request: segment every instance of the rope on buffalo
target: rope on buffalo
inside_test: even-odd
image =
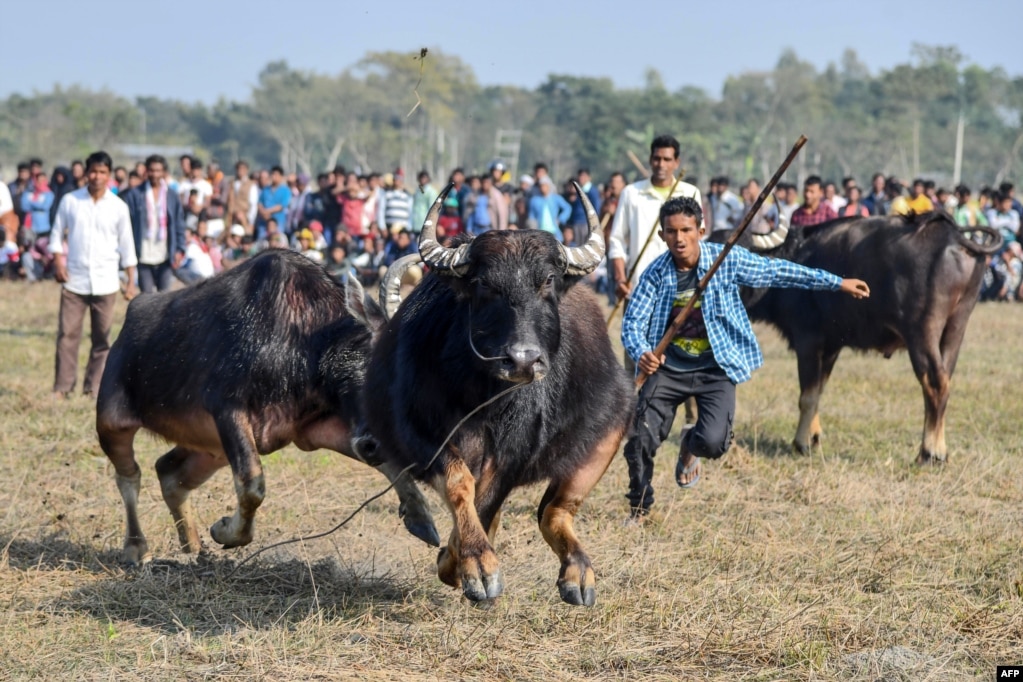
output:
[[[351,514],[331,529],[316,534],[289,539],[272,544],[256,551],[236,565],[225,579],[230,579],[241,567],[266,551],[290,544],[315,540],[331,535],[345,526],[356,516],[371,503],[395,488],[393,480],[386,488],[368,498],[357,507]],[[463,417],[450,432],[428,462],[423,468],[427,469],[433,464],[456,433],[471,417],[481,410],[514,391],[531,384],[532,381],[514,385],[496,394],[479,405]],[[417,465],[411,464],[400,471],[394,480],[397,481]]]

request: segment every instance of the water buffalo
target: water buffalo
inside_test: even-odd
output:
[[[593,568],[573,529],[573,517],[610,462],[631,419],[634,401],[631,384],[615,358],[595,296],[575,284],[601,262],[605,250],[594,210],[581,191],[592,233],[584,247],[566,248],[551,235],[539,230],[491,231],[449,249],[436,242],[436,225],[448,187],[434,203],[423,226],[419,251],[432,270],[387,322],[382,322],[366,375],[366,418],[369,431],[395,467],[411,466],[414,477],[431,484],[445,501],[453,517],[453,531],[438,558],[438,576],[476,602],[499,596],[503,582],[492,544],[503,502],[515,487],[549,481],[537,511],[541,534],[562,562],[557,585],[564,602],[592,606],[596,595]],[[482,409],[460,426],[445,446],[445,438],[470,411],[513,385],[519,388]],[[397,296],[384,294],[385,305],[392,308]],[[384,283],[399,279],[389,272]]]
[[[326,448],[354,457],[353,437],[361,420],[361,391],[371,338],[367,329],[346,312],[345,290],[303,255],[275,249],[196,286],[178,291],[139,296],[130,304],[123,329],[111,349],[97,398],[97,431],[101,447],[113,464],[128,518],[123,558],[131,564],[148,559],[148,547],[136,513],[141,473],[134,456],[133,439],[142,427],[176,444],[155,463],[163,495],[172,514],[184,552],[198,552],[201,544],[188,495],[224,465],[231,465],[238,504],[233,516],[220,519],[209,529],[214,540],[226,547],[242,546],[252,541],[255,512],[265,496],[265,484],[259,457],[293,443],[303,450]],[[387,461],[367,461],[396,483],[406,528],[430,544],[439,545],[439,538],[424,499],[414,482]],[[363,300],[347,302],[360,309]]]
[[[793,446],[804,453],[821,440],[818,401],[842,348],[877,350],[887,357],[905,347],[923,391],[925,414],[922,442],[916,462],[921,464],[946,460],[944,421],[950,382],[970,315],[976,302],[987,256],[1000,249],[1002,238],[990,228],[974,228],[974,238],[967,237],[943,211],[920,215],[840,219],[816,226],[790,229],[783,225],[768,235],[743,235],[752,250],[868,282],[872,295],[868,300],[856,301],[838,294],[787,289],[756,290],[744,299],[751,319],[770,323],[779,330],[797,356],[800,390],[800,417]]]

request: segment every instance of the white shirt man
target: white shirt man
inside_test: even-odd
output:
[[[636,182],[624,188],[620,197],[612,226],[608,256],[614,266],[614,275],[619,297],[627,296],[647,265],[667,250],[663,240],[651,237],[662,205],[669,198],[684,196],[693,198],[699,203],[703,202],[698,188],[688,183],[679,181],[670,197],[668,195],[674,182],[674,173],[679,161],[677,157],[673,159],[660,159],[651,165],[658,166],[653,178]],[[668,155],[674,151],[671,146],[652,148],[651,158]],[[662,183],[659,188],[654,182]]]

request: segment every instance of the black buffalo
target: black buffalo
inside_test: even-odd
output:
[[[141,475],[132,445],[137,431],[142,427],[176,444],[155,463],[163,495],[174,519],[183,551],[198,552],[200,541],[188,494],[226,464],[231,466],[238,502],[233,516],[223,518],[209,529],[214,540],[228,548],[251,542],[255,512],[266,494],[260,457],[293,442],[303,450],[325,448],[354,456],[353,442],[361,419],[361,392],[371,336],[366,327],[347,313],[344,289],[304,256],[276,249],[194,287],[167,293],[143,295],[131,302],[122,331],[111,348],[97,399],[97,430],[101,446],[113,464],[128,518],[124,558],[133,563],[148,559],[148,547],[136,514]],[[419,489],[388,462],[369,462],[396,483],[406,526],[413,534],[437,546],[440,540]]]
[[[443,582],[461,589],[471,601],[493,599],[502,592],[502,578],[492,544],[503,502],[514,487],[549,481],[537,511],[541,534],[560,559],[559,592],[566,603],[592,605],[596,596],[593,568],[573,529],[573,519],[584,499],[605,472],[630,421],[634,400],[629,380],[615,358],[595,296],[576,283],[599,264],[605,250],[595,214],[581,190],[591,228],[591,238],[584,247],[566,248],[545,231],[490,231],[452,249],[439,245],[435,236],[440,207],[450,187],[439,196],[424,223],[420,243],[422,258],[433,270],[380,330],[366,376],[366,417],[370,433],[396,467],[411,466],[414,477],[432,484],[448,505],[454,521],[450,541],[438,556],[438,575]],[[446,436],[475,408],[513,385],[519,388],[482,409],[464,423],[442,449]],[[383,298],[389,307],[397,300],[393,293]]]
[[[961,231],[946,213],[936,212],[920,215],[867,218],[844,218],[808,228],[779,228],[769,235],[752,235],[746,241],[753,250],[852,278],[864,279],[872,291],[869,299],[857,300],[841,294],[790,289],[756,290],[745,297],[751,320],[768,322],[777,328],[797,355],[800,390],[800,417],[793,446],[804,453],[821,440],[818,401],[842,348],[877,350],[887,357],[905,347],[924,393],[925,419],[917,463],[942,462],[947,456],[944,421],[950,383],[970,315],[976,303],[987,256],[1001,248],[1001,236],[990,228],[974,228],[973,239]]]

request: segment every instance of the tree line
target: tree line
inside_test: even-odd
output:
[[[682,141],[683,168],[702,182],[714,175],[769,177],[800,133],[811,138],[794,171],[801,178],[812,173],[837,180],[852,175],[864,182],[876,171],[905,178],[927,176],[947,185],[952,182],[958,129],[963,126],[961,181],[978,186],[1019,178],[1023,164],[1023,76],[970,64],[956,47],[914,45],[910,62],[872,74],[852,49],[821,71],[788,48],[771,68],[728,77],[718,100],[696,86],[668,91],[658,70],[649,69],[642,88],[617,88],[610,79],[551,74],[537,89],[480,85],[468,63],[443,51],[371,52],[353,66],[333,75],[295,69],[282,60],[264,66],[248,100],[190,103],[147,96],[131,100],[113,93],[72,86],[0,99],[0,163],[9,174],[17,161],[40,156],[51,166],[104,147],[125,163],[133,160],[117,153],[123,143],[193,147],[199,154],[230,166],[238,157],[264,167],[276,164],[311,175],[336,165],[386,171],[400,165],[410,174],[424,168],[440,179],[456,166],[480,172],[496,157],[499,131],[517,131],[519,173],[545,161],[555,178],[565,178],[584,165],[600,180],[616,169],[635,175],[654,135],[670,132]]]

